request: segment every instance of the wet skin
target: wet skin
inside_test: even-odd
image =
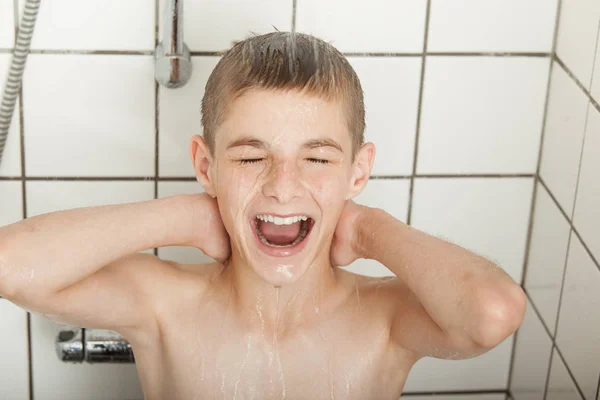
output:
[[[343,109],[339,104],[294,92],[250,91],[232,104],[216,135],[214,153],[210,152],[201,137],[193,137],[190,150],[198,179],[207,193],[217,198],[221,217],[231,241],[231,256],[225,265],[183,265],[175,263],[163,279],[165,291],[160,299],[159,328],[150,335],[131,334],[130,338],[136,357],[139,373],[148,399],[322,399],[398,399],[410,368],[419,357],[390,342],[390,328],[402,286],[397,279],[363,277],[331,266],[330,249],[335,229],[346,201],[357,195],[367,183],[374,156],[373,144],[366,144],[353,156],[353,144]],[[256,214],[294,215],[300,214],[310,217],[315,223],[298,251],[283,249],[279,255],[265,250],[252,229]]]

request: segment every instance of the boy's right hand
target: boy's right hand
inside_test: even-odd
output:
[[[217,200],[205,193],[191,196],[192,218],[191,217],[192,227],[190,241],[186,245],[198,248],[207,255],[222,263],[223,263],[230,257],[231,251],[230,238],[223,224],[219,210]]]

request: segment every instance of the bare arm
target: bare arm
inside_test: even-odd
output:
[[[179,244],[188,241],[191,233],[190,220],[190,208],[181,196],[174,196],[169,198],[132,203],[80,208],[49,213],[25,219],[19,222],[0,228],[0,293],[9,292],[25,287],[36,292],[56,292],[74,284],[93,274],[106,265],[125,256],[151,248]]]
[[[367,208],[359,218],[358,247],[362,257],[377,260],[386,266],[400,278],[401,285],[410,289],[397,291],[402,307],[400,307],[392,328],[392,338],[421,354],[435,356],[439,358],[470,358],[496,346],[516,330],[522,321],[526,302],[523,290],[502,269],[488,260],[452,243],[442,240],[411,227],[380,210]],[[429,343],[422,338],[431,338]]]
[[[215,220],[207,217],[214,207],[206,195],[177,195],[162,199],[123,204],[80,208],[50,213],[30,218],[0,228],[0,295],[28,310],[39,312],[57,321],[65,321],[74,325],[112,329],[124,326],[137,326],[150,316],[153,291],[151,285],[168,275],[167,271],[172,263],[165,262],[152,255],[136,253],[149,248],[173,245],[193,245],[200,247],[204,238],[197,234],[207,230],[205,224]]]

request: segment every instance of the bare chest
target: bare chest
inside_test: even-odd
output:
[[[350,313],[325,318],[317,324],[288,332],[284,339],[272,331],[244,332],[232,319],[203,316],[195,320],[191,314],[188,319],[175,315],[160,337],[161,345],[146,349],[134,350],[139,373],[147,400],[162,399],[322,399],[398,399],[407,375],[414,362],[389,346],[388,330],[384,322],[370,317],[368,313]]]

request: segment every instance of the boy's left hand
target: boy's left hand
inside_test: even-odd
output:
[[[358,241],[359,236],[358,231],[359,227],[357,223],[360,215],[366,211],[368,207],[356,204],[353,200],[347,200],[336,226],[332,243],[330,255],[330,260],[333,266],[347,266],[357,259],[362,257],[359,250]]]

